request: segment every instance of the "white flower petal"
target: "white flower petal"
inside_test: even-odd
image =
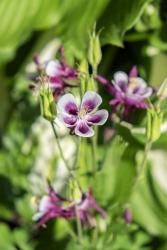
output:
[[[77,119],[77,116],[65,114],[63,113],[62,113],[58,115],[59,120],[63,123],[64,123],[65,126],[71,128],[69,127],[74,127],[76,123]]]
[[[102,103],[102,99],[100,95],[93,91],[87,91],[83,97],[81,105],[81,109],[85,109],[89,111],[87,112],[90,112],[98,108],[98,106]]]
[[[86,115],[86,117],[85,117],[88,123],[94,125],[102,125],[107,121],[108,117],[108,115],[109,115],[107,110],[103,109],[101,110],[100,110],[96,112],[93,114]]]
[[[57,76],[59,75],[59,71],[61,66],[59,61],[57,60],[51,60],[53,61],[49,61],[46,66],[46,74],[51,77]]]
[[[87,125],[89,124],[85,123],[87,122],[83,120],[79,120],[78,122],[77,120],[77,124],[75,128],[75,134],[82,137],[92,137],[94,134],[94,132],[92,128]]]
[[[70,93],[63,95],[59,100],[57,104],[58,110],[61,113],[73,115],[77,115],[78,111],[78,109],[76,101],[74,96]]]
[[[118,84],[119,86],[120,83],[124,83],[128,84],[128,76],[125,72],[121,71],[119,71],[115,73],[113,79],[114,77],[114,84]]]
[[[42,213],[48,212],[47,211],[50,204],[50,197],[46,195],[44,196],[43,197],[40,202],[39,207],[39,211]]]

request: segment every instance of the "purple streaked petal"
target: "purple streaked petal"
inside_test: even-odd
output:
[[[59,71],[61,67],[61,65],[59,61],[57,60],[51,60],[53,61],[49,61],[46,66],[46,74],[51,77],[54,77],[59,75]]]
[[[78,109],[75,98],[72,94],[68,93],[68,94],[63,95],[59,100],[57,104],[58,109],[60,113],[62,113],[72,115],[77,115],[78,111]]]
[[[96,125],[103,125],[106,121],[108,118],[108,111],[104,109],[100,110],[96,112],[93,114],[89,114],[85,116],[85,118],[89,124]]]
[[[93,129],[89,127],[85,120],[79,120],[78,119],[77,124],[75,128],[75,134],[82,137],[91,137],[95,134],[94,133]]]
[[[115,98],[111,100],[110,100],[109,104],[113,106],[114,106],[120,103],[120,100],[116,98]]]
[[[59,120],[63,122],[65,126],[71,128],[69,127],[74,127],[76,123],[77,119],[77,116],[64,114],[61,114],[58,116]]]
[[[97,75],[95,79],[96,80],[102,84],[104,86],[110,83],[109,82],[107,79],[100,75]]]
[[[66,78],[71,78],[78,79],[76,77],[77,71],[74,69],[66,65],[67,66],[63,66],[62,71],[62,76]]]
[[[137,77],[138,73],[137,67],[135,66],[133,66],[130,71],[129,74],[129,78],[132,78]]]
[[[124,100],[124,104],[127,106],[133,106],[137,108],[141,108],[144,109],[148,107],[148,105],[143,98],[135,97],[137,98],[128,97]]]
[[[58,85],[64,85],[64,83],[60,76],[52,76],[50,77],[49,78],[49,82],[50,82],[54,85],[60,84]]]
[[[135,78],[134,78],[137,83],[137,86],[140,86],[141,88],[145,88],[147,85],[146,81],[142,78],[141,77],[137,77]],[[132,77],[131,79],[133,79]]]
[[[57,193],[55,191],[51,185],[50,184],[49,182],[48,194],[50,198],[51,196],[52,202],[56,203],[60,201],[67,201],[69,200],[63,197]]]
[[[93,91],[87,91],[83,97],[81,105],[81,109],[84,109],[88,111],[89,112],[90,112],[98,108],[98,106],[102,103],[102,99],[100,95]]]
[[[105,217],[105,211],[100,207],[98,205],[94,197],[93,198],[93,194],[92,189],[89,189],[85,197],[84,196],[80,205],[80,210],[87,212],[88,212],[88,210],[92,208],[96,210],[100,215],[101,213],[101,216]]]
[[[152,92],[153,94],[153,89],[151,87],[147,87],[142,95],[142,97],[147,98],[150,96],[151,96]]]
[[[60,206],[56,206],[55,204],[55,207],[47,211],[46,213],[39,217],[39,221],[38,222],[37,227],[39,227],[45,224],[46,224],[47,221],[53,218],[60,218],[64,217],[63,214],[63,208]]]
[[[127,94],[127,98],[129,98],[133,100],[137,100],[135,101],[137,102],[141,100],[143,100],[147,98],[151,95],[153,91],[151,87],[146,88],[148,87],[144,88],[145,89],[138,89],[135,93],[133,92],[128,92]]]
[[[114,76],[113,84],[116,90],[117,91],[123,94],[122,95],[124,95],[124,94],[127,90],[128,86],[128,76],[125,72],[119,71],[115,73]]]

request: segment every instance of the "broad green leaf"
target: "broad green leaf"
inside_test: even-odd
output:
[[[128,144],[121,140],[118,136],[110,145],[106,151],[104,161],[101,171],[96,175],[95,180],[93,184],[96,196],[100,201],[100,203],[107,204],[112,207],[116,202],[121,204],[125,202],[128,198],[132,184],[135,170],[135,162],[134,155],[135,151],[131,150],[130,152]]]
[[[128,0],[120,0],[114,1],[112,0],[108,6],[107,6],[106,10],[102,16],[100,24],[104,29],[102,33],[102,40],[103,44],[109,43],[115,45],[119,46],[123,46],[123,36],[127,30],[128,30],[134,26],[141,15],[145,7],[150,1],[151,0],[132,0],[134,1]]]
[[[166,200],[167,196],[167,193],[162,190],[162,189],[155,178],[151,172],[150,165],[148,165],[149,169],[145,172],[145,175],[144,179],[141,179],[140,183],[139,183],[135,193],[133,194],[132,201],[133,212],[134,220],[136,221],[146,229],[151,234],[156,235],[160,235],[164,237],[166,237],[166,226],[167,220],[166,216],[167,210],[167,204]],[[160,166],[155,165],[157,166],[154,167],[159,168],[159,172],[161,170]],[[154,164],[156,164],[158,160],[155,160]],[[158,157],[156,153],[155,155],[157,157]],[[162,163],[160,160],[158,162]]]

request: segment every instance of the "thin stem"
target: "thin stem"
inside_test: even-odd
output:
[[[60,154],[61,157],[65,165],[71,174],[71,169],[67,161],[64,156],[63,151],[61,147],[58,135],[53,122],[51,122],[51,124],[56,140],[57,144]]]
[[[55,128],[54,124],[55,123],[51,122],[52,127],[56,140],[57,144],[60,154],[61,157],[69,172],[71,176],[75,179],[78,186],[81,192],[82,192],[79,182],[76,177],[75,173],[72,171],[75,169],[77,169],[79,155],[80,147],[80,140],[79,138],[79,142],[77,146],[77,154],[76,158],[74,162],[74,167],[72,170],[70,167],[68,164],[68,163],[64,156],[63,151],[60,144],[56,129]],[[76,216],[77,222],[77,226],[78,240],[80,245],[82,245],[82,227],[77,206],[76,204],[75,206]]]
[[[97,74],[97,67],[93,67],[93,71],[92,76],[95,78]]]
[[[80,152],[81,138],[77,138],[78,140],[77,147],[76,156],[75,160],[73,164],[73,170],[77,170],[78,167],[78,163]],[[80,190],[82,194],[82,189],[78,179],[77,176],[77,171],[75,173],[75,179],[79,189],[80,189]]]
[[[97,170],[97,157],[96,153],[97,139],[97,132],[95,128],[95,134],[91,140],[91,148],[92,152],[93,166],[93,173],[95,174]]]
[[[83,239],[82,241],[83,237],[82,230],[82,226],[80,218],[78,208],[76,204],[75,206],[75,210],[77,223],[77,227],[78,241],[81,246],[83,241]]]
[[[77,144],[76,156],[73,164],[73,169],[77,169],[79,156],[80,152],[81,138],[80,137],[76,138],[78,139],[76,144]]]
[[[133,190],[133,192],[136,187],[145,168],[148,156],[148,154],[151,148],[152,144],[152,143],[151,141],[147,141],[145,146],[143,158],[139,169],[137,173],[136,177],[134,181]]]
[[[79,214],[79,211],[77,206],[77,202],[75,202],[75,211],[76,219],[77,233],[78,243],[79,243],[81,247],[83,242],[82,238],[83,240],[82,226]],[[74,191],[74,185],[71,189],[71,193],[73,198],[73,200],[75,200]]]
[[[79,93],[81,100],[83,95],[82,91],[83,79],[80,80],[81,83],[79,87]]]
[[[148,154],[151,148],[152,144],[152,142],[148,140],[145,145],[145,147],[142,161],[141,162],[140,168],[138,170],[135,178],[133,184],[132,188],[130,192],[130,194],[124,205],[127,207],[131,206],[130,205],[130,201],[135,190],[142,174],[145,168],[147,162]]]

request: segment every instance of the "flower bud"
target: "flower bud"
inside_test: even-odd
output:
[[[56,113],[56,109],[54,101],[53,95],[49,88],[42,88],[40,92],[40,103],[41,115],[46,119],[50,121],[53,121],[55,119]]]
[[[102,56],[101,48],[100,44],[99,33],[97,35],[95,32],[95,26],[92,34],[93,35],[90,35],[89,47],[88,52],[88,60],[90,64],[93,68],[97,68],[97,67],[99,64],[101,60]]]
[[[149,141],[154,142],[159,139],[161,133],[160,128],[162,123],[163,117],[163,113],[159,110],[157,110],[153,108],[147,110],[147,126],[146,130],[147,140],[151,140]]]
[[[132,212],[130,208],[126,208],[123,215],[124,220],[126,224],[130,224],[132,221]]]
[[[70,192],[69,197],[70,199],[76,202],[78,202],[82,199],[82,195],[80,189],[76,180],[71,180],[69,183]]]
[[[159,88],[158,93],[157,91],[157,96],[162,100],[167,97],[167,78],[164,79],[166,80],[164,80]]]

